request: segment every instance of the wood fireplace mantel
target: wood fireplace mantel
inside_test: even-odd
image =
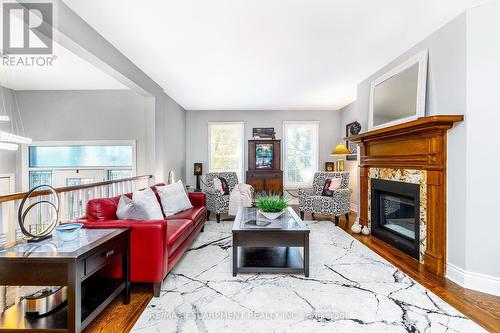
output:
[[[366,132],[349,138],[349,140],[357,143],[360,147],[360,224],[368,225],[368,196],[369,168],[373,167],[382,168],[394,168],[427,170],[427,234],[426,249],[424,257],[424,265],[427,270],[438,275],[444,275],[446,262],[446,176],[447,132],[457,122],[463,121],[463,115],[441,115],[427,117],[381,129]]]

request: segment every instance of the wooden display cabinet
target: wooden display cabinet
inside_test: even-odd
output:
[[[283,189],[283,173],[281,169],[281,140],[248,140],[248,169],[246,175],[246,182],[254,187],[255,192],[262,192],[262,191],[278,193],[282,193]]]

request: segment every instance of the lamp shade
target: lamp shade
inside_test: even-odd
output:
[[[338,144],[333,150],[331,153],[331,155],[347,155],[351,154],[347,147],[343,144]]]

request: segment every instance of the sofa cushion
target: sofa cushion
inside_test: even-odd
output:
[[[86,213],[88,221],[113,220],[117,219],[116,213],[120,196],[109,198],[101,198],[89,200],[87,204],[87,209]]]
[[[133,192],[132,199],[139,205],[143,207],[147,214],[147,219],[152,220],[160,220],[164,218],[156,193],[150,188],[146,188],[146,189]]]
[[[148,220],[148,215],[144,208],[131,199],[124,195],[122,195],[119,201],[117,210],[116,214],[119,220]]]
[[[164,186],[166,185],[163,183],[158,183],[152,186],[151,187],[151,188],[155,194],[159,203],[162,213],[165,219],[165,216],[163,212],[163,207],[161,201],[161,199],[157,190],[157,187]]]
[[[184,240],[188,238],[194,227],[193,221],[184,219],[175,219],[173,220],[167,220],[167,249],[169,254],[173,253],[183,242]]]
[[[191,220],[194,222],[194,226],[196,226],[203,221],[205,221],[206,217],[206,207],[204,206],[198,206],[184,211],[168,217],[167,220],[169,221],[172,219],[186,219]]]
[[[177,181],[179,182],[163,186],[156,187],[158,193],[160,197],[164,215],[168,217],[189,209],[193,207],[190,201],[181,180]]]

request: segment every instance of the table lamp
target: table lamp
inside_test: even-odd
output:
[[[337,165],[337,171],[344,171],[344,161],[342,158],[342,156],[348,155],[351,153],[350,152],[347,147],[343,144],[338,144],[333,150],[331,153],[331,156],[338,156]]]

